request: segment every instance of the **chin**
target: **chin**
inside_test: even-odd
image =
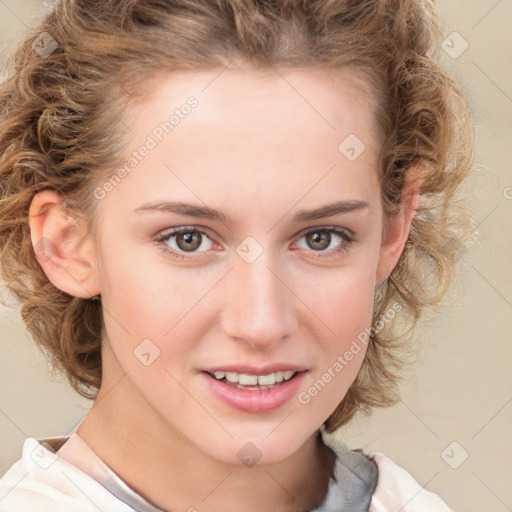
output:
[[[197,444],[199,448],[211,457],[227,464],[250,467],[256,465],[274,464],[289,458],[304,444],[311,435],[311,433],[302,429],[298,430],[296,425],[290,425],[286,428],[277,421],[273,423],[273,427],[263,426],[250,428],[247,424],[241,425],[237,432],[234,428],[229,429],[232,439],[225,431],[220,439],[218,435],[202,439]]]

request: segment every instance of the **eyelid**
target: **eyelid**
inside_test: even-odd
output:
[[[301,237],[311,232],[326,230],[329,231],[329,230],[341,232],[346,233],[350,239],[355,240],[356,236],[354,232],[346,227],[342,227],[333,225],[322,225],[320,226],[313,226],[302,230],[294,236],[297,237]]]
[[[166,230],[161,231],[157,234],[157,238],[164,239],[182,232],[187,232],[196,231],[200,232],[204,234],[211,239],[208,228],[200,226],[190,225],[183,225],[185,226],[180,226],[164,229]]]

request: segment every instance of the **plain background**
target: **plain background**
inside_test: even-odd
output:
[[[510,483],[512,472],[512,278],[511,265],[512,243],[510,218],[512,206],[511,142],[512,122],[512,69],[510,65],[512,0],[442,0],[437,3],[446,29],[448,53],[443,53],[442,63],[461,81],[469,96],[474,117],[478,165],[471,183],[468,199],[475,209],[478,225],[478,240],[470,249],[452,295],[454,305],[424,322],[417,333],[420,344],[416,364],[403,384],[401,401],[392,408],[375,410],[370,418],[360,415],[338,434],[351,446],[385,453],[410,472],[420,484],[437,493],[455,510],[504,512],[512,510],[512,490]],[[53,374],[25,331],[17,310],[0,308],[0,437],[0,475],[20,457],[25,438],[68,435],[86,413],[90,403],[74,393],[64,379]],[[25,28],[38,20],[43,8],[42,0],[0,0],[0,44],[4,49],[12,45]]]

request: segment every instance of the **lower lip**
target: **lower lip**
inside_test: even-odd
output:
[[[205,372],[201,373],[206,384],[215,396],[219,398],[222,402],[234,408],[244,412],[256,413],[269,411],[277,409],[285,404],[297,393],[306,372],[302,371],[296,374],[292,379],[282,382],[272,388],[257,390],[247,390],[236,388],[216,379]]]

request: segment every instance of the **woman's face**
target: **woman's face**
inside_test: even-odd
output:
[[[124,170],[113,170],[111,180],[99,183],[94,193],[100,219],[97,268],[106,330],[106,353],[111,349],[134,391],[134,404],[141,399],[168,429],[190,440],[207,455],[239,465],[247,455],[270,463],[294,453],[325,421],[342,399],[359,371],[366,349],[358,339],[371,325],[375,284],[391,266],[382,247],[383,220],[378,173],[378,147],[374,131],[373,98],[344,80],[335,85],[329,76],[308,69],[264,73],[256,71],[197,72],[163,76],[149,91],[144,103],[130,110],[124,119],[132,135]],[[106,378],[113,360],[107,353],[103,364]]]

